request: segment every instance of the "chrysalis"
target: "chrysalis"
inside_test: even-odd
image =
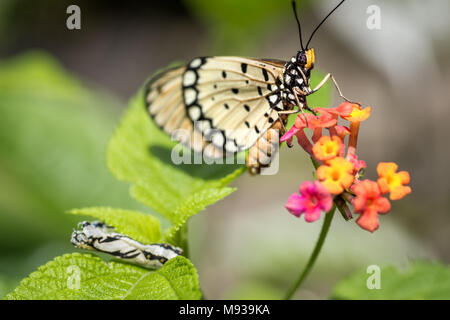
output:
[[[110,254],[118,258],[123,259],[148,268],[160,268],[169,260],[183,253],[181,249],[167,244],[152,244],[146,245],[119,233],[114,232],[114,228],[101,222],[88,222],[86,221],[79,224],[79,230],[74,230],[72,234],[71,243],[78,248],[102,252]]]

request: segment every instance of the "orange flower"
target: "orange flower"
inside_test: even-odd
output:
[[[307,137],[304,132],[304,128],[307,128],[315,130],[317,129],[331,127],[336,125],[337,121],[331,114],[325,112],[318,116],[308,113],[302,113],[297,116],[294,125],[281,137],[280,142],[286,141],[289,146],[291,146],[292,140],[294,135],[296,136],[299,144],[307,152],[311,155],[313,155],[312,150],[312,145]],[[320,137],[322,131],[317,131],[318,137],[316,134],[316,138]]]
[[[338,136],[328,137],[330,136],[322,136],[314,145],[312,149],[315,157],[319,160],[323,160],[324,161],[332,159],[339,155],[340,150],[344,147],[341,140]]]
[[[366,179],[366,180],[361,181],[352,186],[352,191],[357,195],[353,200],[354,211],[361,214],[357,221],[358,225],[364,229],[372,232],[379,228],[378,215],[388,213],[391,207],[389,200],[381,196],[381,192],[377,183]]]
[[[336,158],[329,160],[326,165],[320,166],[317,171],[317,177],[328,190],[331,194],[340,194],[353,183],[354,177],[352,173],[353,171],[353,165],[348,161],[341,157],[336,157]]]
[[[359,160],[357,156],[354,154],[348,154],[346,159],[353,164],[354,168],[353,174],[355,175],[362,169],[367,167],[367,166],[364,160]]]
[[[390,192],[390,200],[398,200],[402,198],[407,194],[411,193],[411,188],[403,185],[410,183],[410,176],[408,172],[404,171],[396,172],[398,168],[397,164],[390,162],[380,162],[377,167],[377,171],[379,176],[378,183],[380,189],[383,194]]]
[[[344,140],[346,136],[350,134],[350,129],[347,127],[338,125],[334,127],[336,131],[337,136],[338,136],[342,139],[340,140]]]
[[[332,126],[336,125],[337,121],[330,113],[324,112],[317,116],[310,113],[302,113],[297,116],[295,122],[295,127],[299,128],[307,128],[311,129],[332,127]]]
[[[339,116],[343,117],[346,116],[350,116],[353,110],[353,104],[349,102],[345,102],[341,103],[338,107],[332,108],[315,108],[315,110],[321,113],[324,112],[331,113],[331,114],[335,115],[335,117]]]
[[[370,106],[363,109],[362,109],[360,105],[356,104],[353,104],[353,109],[351,113],[347,116],[344,115],[341,117],[353,123],[356,122],[360,122],[364,121],[369,118],[371,112],[371,108]]]
[[[369,118],[371,111],[371,107],[367,107],[361,110],[361,106],[357,104],[352,104],[353,108],[352,113],[348,116],[342,116],[342,118],[347,120],[351,122],[350,127],[350,135],[348,143],[348,154],[356,154],[356,149],[359,131],[360,123],[368,118]]]

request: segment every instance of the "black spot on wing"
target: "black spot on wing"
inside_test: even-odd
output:
[[[247,128],[250,128],[250,125],[248,121],[245,121],[245,126],[246,124]]]
[[[227,73],[224,71],[222,71],[222,77],[225,78],[227,77]]]
[[[250,107],[246,104],[244,104],[244,107],[247,112],[250,112]]]
[[[262,90],[260,86],[257,87],[258,93],[261,97],[262,95]]]
[[[266,82],[267,81],[269,80],[268,74],[266,69],[262,68],[262,73]]]
[[[235,88],[233,88],[231,89],[234,94],[238,94],[239,93],[239,89]]]
[[[247,66],[249,66],[245,63],[241,63],[241,69],[243,73],[246,73],[247,71]]]

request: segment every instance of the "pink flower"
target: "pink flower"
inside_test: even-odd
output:
[[[299,189],[300,195],[295,193],[290,196],[285,206],[288,211],[296,217],[300,217],[304,212],[306,222],[312,222],[320,218],[321,211],[327,212],[332,209],[333,200],[331,195],[325,187],[319,181],[310,182],[309,180],[302,183]]]
[[[316,131],[315,132],[314,140],[320,139],[321,135],[322,128],[327,128],[335,126],[338,120],[334,118],[332,114],[324,112],[318,116],[308,113],[302,113],[297,116],[294,125],[281,137],[280,142],[286,141],[289,146],[291,146],[293,137],[295,135],[300,146],[307,152],[313,157],[312,147],[311,143],[304,132],[305,127]]]
[[[280,139],[280,142],[284,142],[287,141],[289,145],[290,144],[291,144],[293,138],[301,129],[297,128],[294,124]]]
[[[346,158],[349,162],[353,164],[354,168],[353,166],[354,171],[353,172],[355,176],[361,169],[368,167],[367,166],[364,160],[359,160],[355,154],[353,154],[349,153]]]
[[[355,213],[361,214],[357,221],[358,225],[364,229],[373,232],[379,227],[378,214],[385,214],[389,212],[391,208],[389,200],[383,197],[377,183],[367,179],[354,184],[351,190],[357,195],[353,200],[353,205]]]
[[[336,135],[340,137],[342,141],[345,137],[350,134],[350,129],[347,127],[338,125],[334,127],[336,131]]]

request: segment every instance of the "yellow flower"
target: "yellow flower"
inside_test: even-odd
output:
[[[350,115],[348,116],[343,116],[341,117],[353,123],[356,122],[360,122],[364,121],[369,118],[371,112],[371,108],[370,106],[363,109],[357,104],[353,104],[353,109]]]
[[[354,180],[353,171],[353,164],[341,157],[336,157],[336,158],[329,160],[326,165],[320,166],[317,171],[317,177],[330,193],[335,194],[339,194],[343,192],[347,188],[351,186]]]
[[[378,183],[380,189],[383,194],[390,192],[390,200],[397,200],[402,198],[407,194],[411,193],[411,188],[408,186],[403,186],[410,183],[410,176],[408,172],[404,171],[396,172],[398,168],[398,165],[392,162],[380,162],[377,167],[377,171],[379,176]]]
[[[337,136],[333,136],[332,138],[328,136],[322,136],[314,145],[312,149],[315,157],[319,160],[324,160],[322,161],[330,160],[338,156],[340,151],[343,146],[341,139]]]

